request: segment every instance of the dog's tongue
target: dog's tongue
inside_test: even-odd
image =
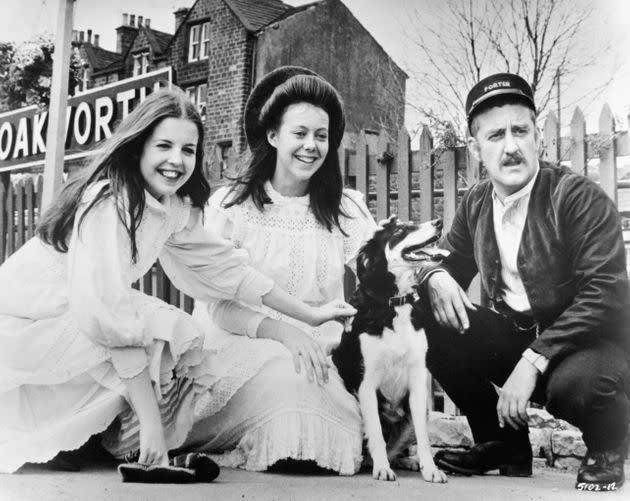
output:
[[[448,257],[450,255],[450,251],[443,249],[441,249],[436,247],[432,247],[430,248],[426,248],[422,250],[422,252],[432,257],[433,258],[439,257],[443,259],[444,258]]]

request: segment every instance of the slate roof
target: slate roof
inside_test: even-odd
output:
[[[163,32],[143,26],[152,49],[155,54],[158,55],[162,54],[166,48],[169,44],[173,35],[169,33]]]
[[[295,9],[280,0],[223,0],[238,18],[247,30],[252,31],[256,31],[271,23],[282,16],[289,11]]]
[[[98,71],[107,67],[115,63],[121,62],[123,59],[123,55],[118,53],[107,50],[87,42],[84,42],[81,47],[93,71]]]

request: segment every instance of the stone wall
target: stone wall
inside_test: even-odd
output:
[[[578,429],[566,422],[555,418],[545,410],[532,408],[528,409],[530,433],[530,439],[535,463],[540,463],[562,469],[576,471],[580,464],[586,452],[586,447],[582,439],[582,434]],[[437,412],[431,412],[429,416],[429,438],[434,452],[442,448],[455,449],[467,449],[473,445],[472,435],[465,416],[452,416]]]

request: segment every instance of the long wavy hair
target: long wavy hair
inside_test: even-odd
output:
[[[140,159],[144,145],[157,125],[166,118],[177,118],[189,120],[194,123],[198,131],[195,165],[192,175],[177,192],[180,197],[189,196],[194,207],[204,208],[210,195],[210,186],[203,173],[203,163],[204,127],[198,112],[184,92],[175,87],[167,90],[159,90],[152,93],[125,118],[120,123],[111,137],[106,140],[90,165],[72,179],[67,182],[51,206],[42,216],[36,232],[42,240],[60,252],[68,252],[69,237],[72,231],[78,207],[87,189],[92,185],[103,180],[108,180],[83,213],[77,226],[78,232],[84,218],[95,205],[109,197],[113,197],[120,221],[124,226],[129,236],[133,263],[137,260],[136,232],[141,222],[146,201],[145,194],[145,181],[140,170]]]
[[[338,93],[330,84],[320,77],[309,75],[297,75],[290,78],[276,88],[261,112],[260,123],[265,131],[278,130],[285,112],[290,105],[298,103],[308,103],[323,109],[332,120],[343,106]],[[277,150],[269,144],[266,134],[262,134],[251,143],[251,157],[243,173],[236,178],[224,200],[225,207],[240,204],[250,197],[258,209],[263,211],[265,204],[273,203],[264,190],[264,183],[273,177],[276,166]],[[311,178],[308,185],[308,192],[310,196],[310,207],[317,221],[331,232],[334,226],[342,230],[339,223],[340,215],[347,216],[340,207],[343,193],[343,183],[337,150],[330,147],[323,164]],[[329,145],[332,140],[329,133]],[[333,130],[332,124],[329,128]]]

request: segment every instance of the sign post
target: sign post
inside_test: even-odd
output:
[[[71,50],[71,40],[74,0],[58,0],[58,12],[51,88],[46,145],[47,149],[45,163],[42,202],[42,212],[48,208],[61,187],[64,164],[64,155],[66,108],[68,96],[68,85]]]

